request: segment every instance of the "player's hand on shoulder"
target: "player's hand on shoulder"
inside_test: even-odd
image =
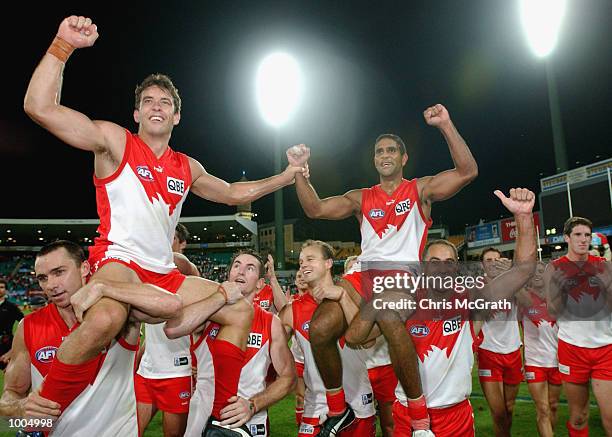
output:
[[[99,36],[96,25],[87,17],[73,15],[64,19],[61,23],[58,30],[57,36],[76,48],[92,47]]]
[[[447,110],[444,106],[440,104],[436,104],[426,109],[423,113],[425,121],[428,125],[436,127],[440,127],[444,124],[450,122],[450,116]]]

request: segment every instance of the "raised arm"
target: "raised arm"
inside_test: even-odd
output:
[[[467,145],[458,132],[450,118],[449,113],[443,105],[438,104],[424,110],[424,117],[427,124],[438,128],[447,142],[455,167],[453,169],[444,171],[436,175],[419,179],[419,189],[422,202],[426,204],[447,199],[453,196],[478,176],[478,166]]]
[[[292,335],[294,330],[293,329],[293,318],[292,303],[290,302],[284,306],[282,310],[280,311],[278,316],[284,329],[286,334],[288,337]]]
[[[275,274],[274,263],[273,257],[268,253],[268,258],[265,265],[266,269],[266,275],[270,282],[273,293],[274,302],[274,306],[279,313],[285,305],[286,305],[288,301],[287,297],[283,291],[277,279]]]
[[[310,218],[337,220],[343,219],[355,215],[359,215],[361,207],[361,190],[352,190],[340,196],[332,196],[321,200],[309,180],[309,172],[308,170],[303,174],[296,174],[295,182],[297,195],[301,205],[306,215]],[[300,144],[291,148],[287,151],[287,155],[290,165],[308,167],[307,161],[310,155],[310,149],[304,145]]]
[[[481,293],[484,298],[492,300],[510,299],[520,290],[535,273],[536,261],[536,235],[532,212],[535,199],[534,193],[525,188],[510,189],[510,198],[506,196],[498,190],[494,193],[509,211],[513,213],[517,228],[517,237],[513,265],[511,269],[499,275],[483,288]]]
[[[266,195],[293,183],[295,179],[296,174],[306,170],[302,167],[297,167],[289,165],[282,173],[261,180],[229,183],[208,173],[200,163],[193,158],[189,158],[192,177],[192,182],[191,191],[200,197],[215,202],[230,205],[238,205],[254,201]]]
[[[229,399],[230,404],[225,407],[221,410],[222,425],[229,425],[232,427],[238,427],[249,421],[253,415],[260,411],[265,409],[281,400],[291,392],[296,386],[297,378],[294,360],[288,345],[288,341],[281,322],[277,316],[273,316],[272,322],[270,344],[270,354],[273,367],[277,374],[277,378],[261,392],[248,399],[243,398],[239,396],[235,396]]]
[[[34,121],[64,142],[74,147],[93,152],[110,159],[111,163],[106,164],[117,167],[120,163],[125,145],[125,130],[112,122],[94,121],[83,114],[60,104],[61,88],[65,64],[73,49],[91,47],[98,37],[97,27],[89,18],[72,16],[63,20],[59,27],[57,35],[32,76],[24,100],[24,110]],[[113,168],[97,168],[97,174],[103,176],[112,173]]]

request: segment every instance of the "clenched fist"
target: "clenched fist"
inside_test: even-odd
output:
[[[437,104],[426,109],[423,114],[425,120],[428,125],[436,127],[440,127],[445,124],[450,122],[450,118],[449,114],[447,110],[442,104]]]
[[[96,25],[92,23],[91,19],[86,17],[73,15],[64,19],[61,23],[58,30],[57,36],[67,42],[75,48],[92,47],[99,36]]]

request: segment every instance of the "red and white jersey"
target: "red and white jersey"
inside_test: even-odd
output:
[[[518,322],[518,307],[515,300],[512,300],[512,308],[509,310],[495,310],[491,315],[483,324],[479,336],[480,343],[479,348],[487,350],[495,353],[506,354],[514,352],[520,348],[521,344],[520,332]]]
[[[126,131],[126,144],[123,159],[115,173],[108,177],[101,179],[94,176],[97,206],[100,223],[97,231],[100,236],[96,238],[94,246],[90,248],[90,255],[96,259],[114,258],[125,261],[133,261],[144,269],[159,273],[166,273],[175,268],[171,246],[183,203],[188,193],[192,180],[188,157],[169,148],[158,159],[150,148],[136,135]]]
[[[61,416],[55,423],[54,429],[50,435],[56,437],[70,437],[78,435],[103,436],[114,437],[119,435],[137,437],[138,430],[133,372],[138,345],[128,344],[122,337],[118,341],[113,340],[107,348],[95,379],[65,410]],[[71,332],[60,315],[55,305],[51,304],[26,316],[24,322],[24,340],[30,356],[31,366],[32,390],[38,389],[47,374],[57,351],[63,340]]]
[[[215,375],[212,356],[207,339],[209,336],[216,337],[219,329],[217,324],[210,323],[197,339],[192,335],[190,336],[191,342],[191,359],[193,364],[197,369],[194,391],[190,400],[188,418],[184,437],[201,437],[204,428],[212,412],[214,399],[215,387]]]
[[[253,300],[253,304],[265,310],[273,313],[273,315],[277,313],[276,309],[274,305],[274,297],[272,287],[267,283],[255,296]]]
[[[366,363],[367,369],[372,369],[378,367],[385,366],[391,364],[387,340],[382,335],[378,337],[377,336],[375,345],[372,348],[366,349],[367,354]]]
[[[524,361],[526,366],[551,367],[558,367],[557,353],[558,343],[558,326],[554,318],[550,316],[547,310],[547,305],[545,297],[541,297],[532,291],[528,291],[533,303],[530,307],[521,309],[524,340]]]
[[[447,311],[443,311],[436,315],[432,312],[423,311],[407,321],[406,326],[416,349],[423,392],[429,408],[439,408],[451,406],[465,400],[470,396],[472,389],[473,346],[476,337],[474,333],[469,310],[454,309]],[[396,397],[402,404],[407,405],[407,397],[399,382],[396,389]],[[470,298],[465,294],[457,294],[453,297],[457,300]]]
[[[142,357],[137,373],[145,378],[154,379],[161,379],[191,376],[191,365],[190,342],[189,336],[185,336],[175,339],[169,339],[164,332],[164,323],[158,324],[145,324],[145,351]]]
[[[559,327],[558,338],[572,345],[587,348],[596,348],[612,344],[612,315],[607,308],[605,286],[599,282],[598,274],[603,273],[605,259],[589,255],[588,261],[581,263],[575,263],[565,256],[553,261],[552,264],[555,271],[563,273],[561,278],[568,294],[565,310],[558,316],[557,321]]]
[[[422,210],[417,187],[417,179],[403,180],[393,194],[389,195],[378,185],[362,190],[361,253],[349,273],[361,270],[360,262],[374,261],[401,262],[419,261],[427,239],[427,231],[432,223],[431,219],[426,219]]]
[[[328,411],[326,396],[326,390],[315,362],[309,339],[309,324],[318,304],[310,294],[305,294],[292,302],[293,326],[295,338],[304,354],[304,381],[306,388],[304,399],[304,417],[312,418],[325,416]],[[343,369],[343,383],[346,399],[353,409],[356,417],[361,418],[372,417],[375,413],[372,388],[368,376],[365,360],[367,355],[364,350],[354,350],[347,347],[342,339],[339,343]]]
[[[270,352],[270,344],[273,314],[255,306],[254,316],[251,331],[248,336],[245,363],[241,371],[238,387],[238,396],[248,399],[261,392],[266,388],[266,378],[269,368],[272,363]],[[197,374],[195,391],[190,404],[186,437],[193,435],[199,437],[211,413],[214,399],[214,382],[215,378],[212,357],[209,347],[215,340],[220,328],[217,323],[210,323],[203,332],[202,336],[192,345],[193,358],[197,365]],[[267,430],[267,410],[262,410],[255,414],[246,425],[249,429],[258,430],[257,434],[251,431],[252,435],[268,435],[263,431]]]

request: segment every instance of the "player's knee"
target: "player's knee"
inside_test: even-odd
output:
[[[571,415],[570,420],[571,425],[575,428],[580,429],[584,426],[585,426],[588,421],[588,414],[584,411],[579,411]]]
[[[549,405],[548,402],[542,401],[538,401],[540,402],[536,402],[536,410],[537,418],[540,420],[547,420],[549,419],[551,414],[551,410]]]
[[[339,313],[333,305],[326,305],[325,311],[317,311],[310,322],[309,330],[311,343],[318,344],[323,344],[336,341],[342,334],[342,314],[341,309]]]

